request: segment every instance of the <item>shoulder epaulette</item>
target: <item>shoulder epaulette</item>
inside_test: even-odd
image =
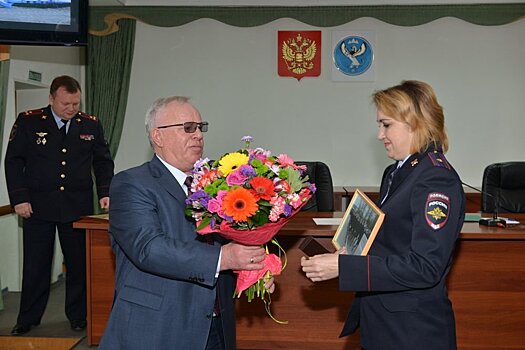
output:
[[[430,159],[432,163],[435,167],[443,167],[448,169],[452,169],[450,165],[446,159],[443,153],[435,151],[431,152],[426,153]]]
[[[44,109],[35,109],[33,110],[29,110],[22,113],[23,116],[28,116],[26,117],[33,116],[40,116],[44,114]]]
[[[79,111],[77,114],[78,116],[82,118],[87,119],[98,122],[98,118],[96,116],[87,114],[83,112]]]

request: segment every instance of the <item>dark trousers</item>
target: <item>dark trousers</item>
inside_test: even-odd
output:
[[[17,323],[26,325],[33,324],[39,324],[45,310],[49,296],[50,290],[51,273],[56,229],[57,229],[66,267],[66,289],[65,312],[68,320],[84,320],[86,316],[86,278],[85,235],[83,230],[73,229],[72,223],[58,223],[32,218],[23,220],[23,277],[20,307]]]
[[[206,350],[224,350],[225,348],[224,339],[224,335],[222,327],[222,320],[220,316],[216,317],[213,317],[209,335],[206,347]]]

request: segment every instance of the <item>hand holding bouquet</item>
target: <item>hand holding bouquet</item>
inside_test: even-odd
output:
[[[270,151],[259,148],[249,148],[253,140],[249,135],[242,139],[245,143],[245,148],[226,154],[211,164],[208,159],[201,159],[194,165],[193,180],[187,202],[186,214],[197,220],[197,233],[204,234],[215,232],[228,239],[247,245],[264,245],[271,241],[281,249],[273,237],[288,220],[308,201],[315,189],[315,185],[308,182],[308,177],[303,175],[306,166],[297,166],[291,158],[284,154],[273,156]],[[264,299],[265,294],[263,277],[280,274],[283,267],[280,258],[273,254],[268,254],[263,262],[265,269],[257,271],[235,271],[238,275],[236,290],[237,297],[245,290],[249,302],[257,295]]]

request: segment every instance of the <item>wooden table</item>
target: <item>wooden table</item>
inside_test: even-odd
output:
[[[476,223],[465,223],[460,238],[454,264],[448,279],[449,293],[455,309],[458,349],[482,349],[525,348],[525,225],[521,224],[504,229],[480,226]],[[341,217],[342,213],[327,213],[301,212],[283,228],[277,237],[287,252],[288,266],[281,276],[276,277],[277,289],[273,295],[271,307],[274,315],[277,319],[290,321],[288,325],[278,325],[267,316],[262,303],[256,299],[249,305],[242,296],[237,305],[237,341],[239,349],[359,349],[359,334],[339,339],[338,336],[354,294],[339,292],[337,279],[314,284],[308,280],[300,270],[299,262],[302,252],[297,248],[305,236],[313,236],[328,243],[337,226],[316,226],[312,217]],[[107,234],[107,222],[96,219],[85,218],[74,225],[79,228],[86,228],[88,247],[88,344],[98,344],[108,317],[113,294],[114,262]],[[525,215],[511,215],[524,222]]]
[[[95,345],[99,343],[103,333],[110,314],[114,291],[115,261],[115,257],[111,249],[108,232],[109,222],[103,219],[85,217],[73,224],[74,228],[86,229],[86,267],[87,289],[87,335],[88,345]]]

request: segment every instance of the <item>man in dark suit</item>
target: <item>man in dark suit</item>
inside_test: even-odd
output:
[[[109,208],[109,186],[113,175],[114,165],[100,122],[97,118],[79,111],[81,92],[79,83],[73,77],[61,76],[54,79],[50,87],[49,106],[21,113],[16,120],[11,132],[5,159],[6,178],[10,202],[16,213],[23,218],[23,280],[20,307],[17,323],[12,330],[11,335],[21,335],[26,333],[34,326],[39,325],[49,297],[51,273],[55,236],[57,228],[66,267],[66,292],[65,311],[73,330],[83,330],[86,326],[85,238],[83,230],[73,229],[72,223],[82,216],[93,214],[93,190],[92,169],[95,175],[100,207]]]
[[[155,154],[152,160],[142,165],[122,172],[116,175],[111,185],[110,232],[116,259],[115,297],[110,318],[98,349],[124,350],[161,349],[190,349],[194,350],[215,349],[228,350],[235,349],[235,313],[233,296],[235,285],[235,277],[232,270],[254,270],[263,268],[264,249],[259,246],[247,246],[221,241],[219,236],[209,240],[195,232],[195,223],[184,214],[188,187],[185,182],[195,162],[201,158],[204,145],[203,132],[207,131],[208,123],[202,121],[200,114],[189,102],[187,98],[174,96],[157,100],[148,111],[146,117],[146,129]],[[272,292],[274,288],[272,279],[265,286]]]

